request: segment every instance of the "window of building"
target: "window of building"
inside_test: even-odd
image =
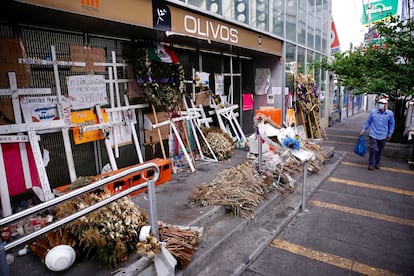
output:
[[[308,0],[308,8],[307,27],[307,46],[312,49],[314,49],[314,43],[315,27],[315,23],[316,9],[315,0]]]
[[[298,73],[306,74],[305,73],[305,69],[306,71],[305,64],[305,49],[301,47],[298,47],[297,58],[297,67]]]
[[[284,35],[284,16],[283,12],[284,8],[284,1],[280,0],[273,0],[273,10],[271,14],[272,16],[272,28],[271,32],[276,35],[283,37]]]
[[[269,0],[257,0],[255,3],[255,12],[254,10],[256,27],[260,30],[268,32],[269,30]]]
[[[306,33],[307,13],[307,0],[299,0],[298,15],[298,43],[304,46],[306,46]]]
[[[286,39],[290,40],[291,41],[296,42],[297,28],[297,0],[287,0],[286,3],[287,3],[286,12]]]

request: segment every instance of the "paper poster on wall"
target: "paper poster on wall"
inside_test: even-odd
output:
[[[263,95],[267,94],[270,87],[271,79],[271,72],[269,68],[257,68],[256,70],[255,83],[255,91],[256,95]]]
[[[196,87],[199,87],[201,91],[209,90],[209,78],[210,74],[205,72],[196,72]]]
[[[272,94],[276,96],[282,95],[282,88],[280,87],[272,87]]]
[[[75,76],[70,76],[66,78],[68,89],[68,93],[71,101],[72,109],[75,110],[84,109],[92,107],[98,104],[100,105],[104,105],[108,104],[108,99],[106,91],[106,85],[105,81],[104,76],[100,75],[79,75]]]
[[[214,91],[216,95],[223,95],[224,93],[224,78],[223,74],[216,73],[214,74],[215,78],[215,91]]]
[[[35,122],[40,122],[57,120],[61,119],[65,120],[65,123],[68,124],[71,122],[70,102],[68,98],[62,96],[62,106],[63,110],[64,118],[59,118],[59,113],[57,105],[57,96],[42,96],[36,97],[30,96],[26,96],[21,99],[20,103],[23,115],[24,123]],[[54,132],[61,131],[61,129],[50,129],[48,130],[37,131],[37,133],[49,133]]]
[[[275,95],[273,94],[267,94],[267,104],[274,104],[275,102]]]

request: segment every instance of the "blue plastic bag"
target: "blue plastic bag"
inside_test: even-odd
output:
[[[365,156],[366,152],[366,146],[365,139],[363,135],[360,135],[356,145],[355,144],[354,153],[361,156]]]

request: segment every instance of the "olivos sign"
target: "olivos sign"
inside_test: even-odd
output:
[[[281,41],[271,37],[218,20],[184,10],[174,6],[168,5],[161,1],[135,0],[119,0],[115,1],[107,0],[14,0],[16,1],[78,14],[90,16],[133,25],[163,30],[170,34],[175,34],[195,37],[200,39],[214,41],[281,56],[282,54],[282,45]]]

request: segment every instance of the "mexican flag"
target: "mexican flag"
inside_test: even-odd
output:
[[[165,63],[179,63],[179,59],[178,58],[175,54],[169,47],[162,45],[158,45],[153,47],[149,48],[149,56],[150,60],[155,61],[157,61]]]

